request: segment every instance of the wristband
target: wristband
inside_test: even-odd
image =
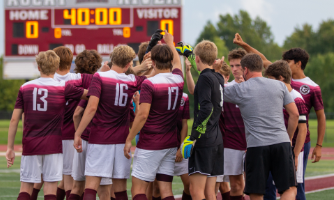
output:
[[[322,147],[322,145],[316,144],[316,146],[318,146]]]

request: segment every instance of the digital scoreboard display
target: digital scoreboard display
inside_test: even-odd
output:
[[[158,29],[166,29],[173,35],[176,42],[181,41],[182,21],[182,0],[5,0],[5,28],[4,78],[10,79],[19,78],[33,78],[39,75],[35,61],[35,56],[41,51],[45,51],[60,46],[65,46],[71,49],[75,56],[86,49],[96,49],[102,56],[104,60],[108,60],[109,55],[117,45],[130,45],[137,53],[139,44],[145,41],[149,41],[153,33]]]

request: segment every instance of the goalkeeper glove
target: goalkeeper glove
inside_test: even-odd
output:
[[[188,58],[192,53],[193,55],[193,47],[182,42],[178,42],[180,43],[177,43],[176,49],[180,56],[181,55],[182,55]]]
[[[146,53],[150,52],[153,47],[163,38],[163,34],[162,36],[161,34],[163,31],[159,29],[157,30],[156,30],[154,34],[152,36],[148,46],[146,50]]]
[[[192,66],[197,72],[199,75],[200,73],[201,72],[197,70],[197,67],[195,59],[195,55],[193,54],[191,54],[188,58],[188,59]]]
[[[188,159],[191,156],[196,140],[192,140],[191,141],[190,136],[187,136],[181,145],[181,153],[184,159]]]

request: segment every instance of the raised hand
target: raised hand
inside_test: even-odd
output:
[[[236,32],[235,37],[233,40],[233,43],[239,45],[240,47],[243,43],[244,45],[244,42],[238,32],[237,34]]]
[[[163,38],[166,44],[173,44],[174,38],[172,34],[171,36],[171,34],[166,31],[168,30],[164,30],[165,35],[164,33]]]
[[[159,29],[152,35],[152,36],[148,46],[146,50],[146,53],[150,52],[151,50],[163,37],[161,34],[163,31]]]

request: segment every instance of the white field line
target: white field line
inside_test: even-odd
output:
[[[326,178],[329,177],[334,176],[334,173],[330,174],[322,175],[317,176],[307,177],[306,176],[305,180],[310,180],[322,178]]]

